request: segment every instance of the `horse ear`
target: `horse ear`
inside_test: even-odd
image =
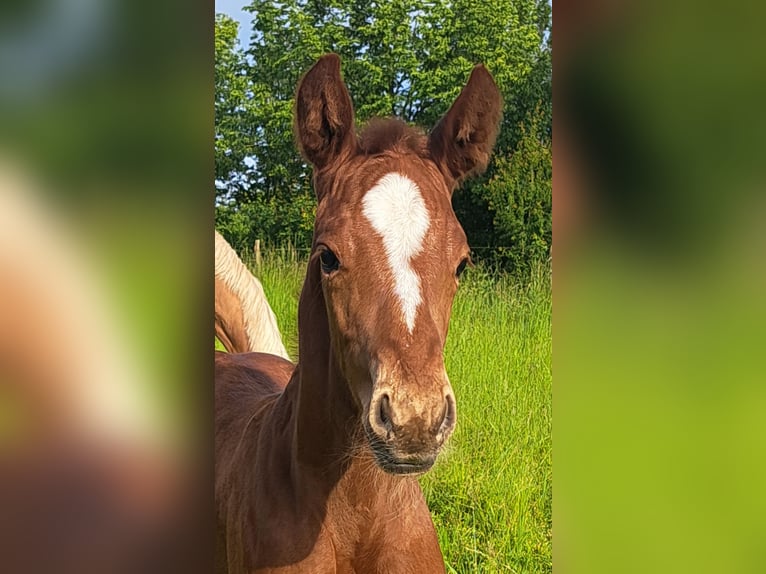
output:
[[[482,65],[476,65],[473,70],[467,83],[454,103],[430,133],[429,138],[429,149],[432,157],[445,175],[453,183],[453,188],[469,176],[481,173],[486,169],[498,134],[503,104],[501,94],[488,70]]]
[[[322,169],[354,148],[356,139],[354,128],[354,111],[350,96],[341,76],[340,69],[340,57],[335,54],[327,54],[318,60],[300,81],[296,95],[294,129],[299,148],[304,158],[318,169]]]

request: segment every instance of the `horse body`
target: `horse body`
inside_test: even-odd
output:
[[[424,497],[415,478],[389,475],[380,469],[365,448],[366,440],[358,428],[359,410],[336,368],[321,360],[325,351],[309,341],[329,342],[328,331],[309,331],[311,336],[301,338],[301,361],[295,370],[291,363],[271,355],[256,353],[238,355],[216,352],[216,495],[219,519],[218,573],[367,573],[444,572],[443,560]],[[303,295],[315,290],[307,279]]]
[[[216,335],[229,353],[263,352],[273,354],[290,360],[284,345],[277,324],[276,317],[267,300],[261,284],[249,271],[226,240],[216,230],[215,235],[215,329]]]
[[[428,470],[455,426],[457,409],[442,358],[451,305],[468,252],[465,236],[451,208],[451,190],[467,175],[485,168],[495,138],[502,102],[489,73],[479,65],[454,105],[428,137],[394,119],[370,125],[357,139],[350,97],[341,79],[339,57],[331,55],[322,58],[302,79],[296,98],[296,130],[303,155],[314,165],[314,186],[318,200],[313,246],[299,303],[299,363],[295,365],[269,354],[216,355],[216,500],[218,520],[219,573],[444,573],[445,569],[436,534],[416,476]]]

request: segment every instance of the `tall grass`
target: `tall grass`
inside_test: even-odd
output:
[[[446,455],[432,472],[420,479],[437,529],[449,572],[548,572],[552,570],[551,547],[552,508],[551,423],[551,294],[549,269],[539,266],[522,283],[507,276],[492,275],[479,268],[468,271],[454,303],[446,352],[447,369],[458,402],[458,424]]]
[[[456,431],[434,469],[420,479],[438,534],[449,573],[551,572],[552,469],[551,452],[551,290],[549,265],[539,265],[523,280],[489,272],[480,266],[466,271],[454,303],[446,352],[447,369],[457,398],[458,422]],[[307,264],[288,252],[269,251],[257,270],[248,262],[261,281],[279,322],[285,343],[292,357],[297,359],[297,302]]]
[[[298,301],[306,271],[307,261],[299,259],[293,249],[274,249],[265,253],[261,267],[256,268],[253,261],[246,261],[247,265],[261,282],[268,301],[276,315],[283,342],[291,358],[296,362],[298,355],[298,325],[297,321]]]

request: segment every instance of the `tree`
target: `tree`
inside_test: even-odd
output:
[[[300,77],[323,53],[336,52],[342,56],[344,77],[355,104],[358,123],[375,116],[395,115],[429,130],[457,96],[475,63],[483,62],[491,70],[505,98],[505,113],[496,151],[497,160],[506,162],[524,134],[520,126],[538,109],[535,129],[548,134],[539,141],[550,143],[550,6],[546,0],[498,0],[494,2],[393,0],[385,2],[365,0],[287,0],[277,3],[265,0],[253,0],[247,9],[253,14],[251,42],[243,59],[229,48],[222,65],[225,70],[247,68],[246,103],[233,97],[226,115],[242,128],[238,135],[247,139],[246,161],[238,150],[241,142],[225,130],[217,133],[232,151],[221,159],[221,168],[228,176],[227,197],[235,203],[219,207],[219,221],[232,217],[230,212],[246,204],[258,204],[261,239],[277,239],[263,236],[266,228],[273,230],[290,223],[290,234],[299,245],[309,244],[311,227],[296,225],[313,201],[309,168],[297,154],[292,133],[293,95]],[[493,162],[486,177],[469,185],[455,195],[455,208],[472,244],[495,246],[508,235],[495,228],[500,219],[493,214],[485,182],[496,176],[498,162]],[[228,85],[239,86],[240,75],[227,72],[233,78]],[[274,225],[266,225],[266,211],[275,219]]]
[[[225,15],[217,14],[215,20],[215,71],[214,75],[215,95],[214,107],[215,115],[215,173],[217,196],[224,197],[228,194],[237,195],[239,190],[248,188],[248,169],[245,160],[249,152],[250,131],[248,127],[248,107],[253,103],[247,64],[243,52],[237,48],[238,23]]]
[[[545,112],[538,107],[521,127],[521,136],[511,156],[503,156],[496,160],[494,173],[483,190],[493,217],[493,224],[498,242],[497,259],[503,268],[521,273],[526,272],[533,263],[549,257],[552,236],[551,215],[551,204],[552,158],[550,142],[540,137],[541,123],[545,118]]]

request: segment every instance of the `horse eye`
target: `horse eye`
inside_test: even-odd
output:
[[[456,277],[460,279],[460,277],[464,271],[469,261],[468,258],[464,258],[460,263],[457,268],[456,271]]]
[[[324,249],[320,255],[320,260],[322,271],[327,274],[329,274],[338,269],[339,265],[339,261],[335,255],[332,251],[328,249]]]

